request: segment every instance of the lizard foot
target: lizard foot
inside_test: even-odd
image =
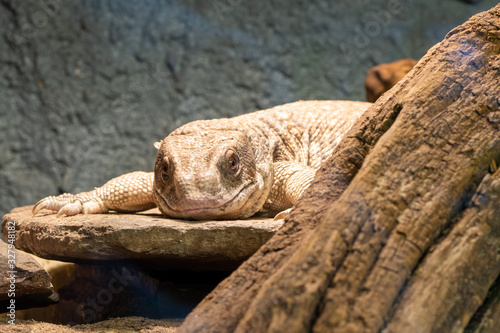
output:
[[[95,198],[85,198],[82,194],[76,195],[65,193],[58,196],[50,196],[41,200],[34,205],[32,212],[34,216],[43,209],[51,210],[57,212],[56,218],[64,215],[71,216],[76,215],[81,213],[86,214],[103,213],[108,211],[107,207],[99,200]]]

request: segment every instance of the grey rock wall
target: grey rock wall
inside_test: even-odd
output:
[[[88,190],[115,176],[134,170],[152,171],[155,155],[153,142],[161,139],[178,126],[196,119],[231,116],[301,99],[341,99],[364,100],[363,80],[368,69],[377,64],[408,57],[418,59],[450,30],[474,14],[494,6],[498,1],[486,0],[470,4],[456,0],[435,0],[267,1],[221,0],[207,1],[78,1],[62,0],[28,1],[0,0],[0,215],[14,207],[34,203],[43,196]]]

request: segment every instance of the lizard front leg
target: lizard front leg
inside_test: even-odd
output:
[[[301,163],[285,161],[286,162],[274,162],[274,176],[273,189],[271,192],[264,208],[269,211],[276,211],[280,212],[273,218],[276,220],[285,218],[291,210],[291,206],[297,201],[311,183],[315,175],[317,170]]]
[[[124,212],[134,212],[141,211],[156,207],[153,194],[153,183],[154,173],[140,172],[132,172],[112,179],[100,187],[96,188],[92,191],[75,194],[66,193],[58,196],[49,196],[39,201],[33,208],[33,215],[35,215],[42,209],[47,209],[58,212],[57,217],[64,215],[75,215],[80,213],[87,214],[104,213],[110,210]]]

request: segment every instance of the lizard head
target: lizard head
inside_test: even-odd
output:
[[[267,175],[260,170],[252,147],[246,135],[238,131],[216,131],[205,131],[200,133],[185,133],[169,136],[157,145],[158,153],[155,165],[154,180],[154,194],[157,205],[164,215],[176,218],[201,219],[231,219],[251,216],[261,208],[267,195],[266,190]]]

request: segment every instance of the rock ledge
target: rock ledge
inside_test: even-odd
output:
[[[65,261],[94,263],[113,260],[129,260],[158,269],[181,269],[204,270],[233,269],[250,256],[276,232],[283,222],[266,218],[226,221],[185,221],[165,218],[156,209],[137,214],[124,214],[112,213],[56,218],[55,214],[49,213],[33,217],[31,213],[32,205],[14,209],[3,217],[2,226],[2,235],[7,236],[6,226],[8,221],[14,221],[16,225],[16,248],[44,258]]]

